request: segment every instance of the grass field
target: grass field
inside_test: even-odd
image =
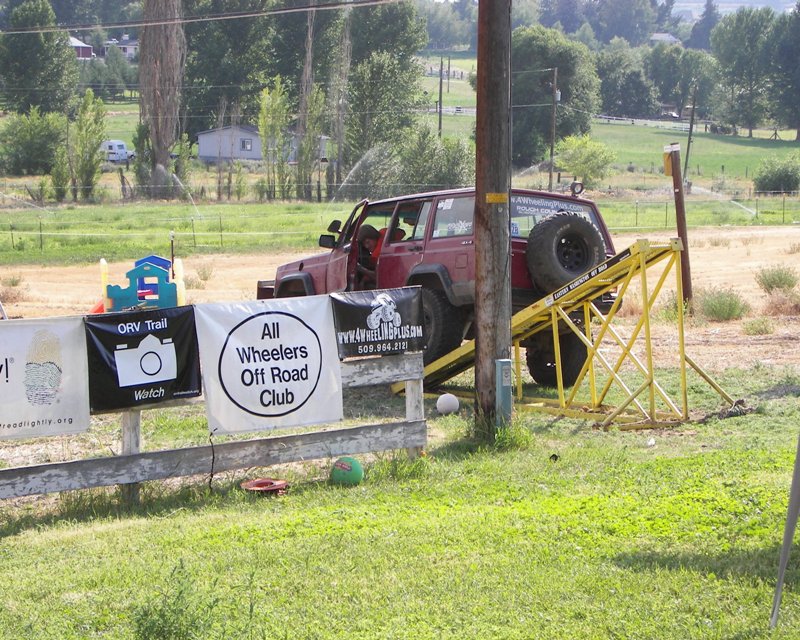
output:
[[[155,482],[144,487],[142,505],[127,512],[113,494],[100,491],[66,493],[48,507],[0,506],[0,638],[84,639],[243,638],[512,638],[795,639],[800,618],[797,560],[790,562],[779,627],[771,634],[768,625],[795,445],[800,377],[796,370],[760,366],[727,371],[717,378],[724,388],[757,409],[754,414],[652,432],[596,431],[588,422],[531,415],[519,419],[496,447],[479,446],[468,437],[470,413],[436,418],[431,405],[427,407],[433,438],[426,457],[414,462],[387,453],[368,462],[365,483],[353,489],[334,488],[324,482],[330,462],[267,472],[292,481],[288,495],[273,499],[244,494],[237,482],[261,471],[215,479],[210,490],[202,479],[179,488]],[[145,413],[145,445],[203,439],[203,420],[164,418],[161,411]],[[369,421],[377,405],[381,416],[402,415],[403,403],[377,387],[347,400],[348,415]],[[690,385],[691,404],[712,412],[719,404],[706,385]],[[114,425],[108,423],[91,437],[101,443],[109,438]],[[668,389],[678,384],[674,373],[665,372]]]
[[[179,202],[170,204],[141,202],[122,206],[103,205],[38,209],[28,208],[0,209],[0,265],[40,263],[63,264],[95,262],[102,257],[108,260],[128,260],[155,253],[170,254],[170,232],[174,232],[176,254],[183,256],[220,252],[237,253],[279,252],[289,250],[315,250],[319,236],[333,219],[346,219],[354,203],[237,203]],[[764,198],[734,203],[728,200],[710,199],[705,195],[687,201],[687,216],[690,227],[733,225],[778,225],[800,223],[800,198]],[[593,194],[611,230],[675,230],[675,204],[666,197],[633,199]],[[533,187],[537,184],[519,184]]]

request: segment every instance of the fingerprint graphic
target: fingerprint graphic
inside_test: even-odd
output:
[[[34,335],[28,350],[26,361],[24,383],[28,402],[32,405],[48,405],[54,402],[60,388],[62,376],[62,368],[61,345],[58,337],[45,329],[40,329]]]

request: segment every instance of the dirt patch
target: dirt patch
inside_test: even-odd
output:
[[[795,252],[800,245],[800,227],[727,227],[691,230],[689,257],[695,290],[703,288],[730,288],[745,297],[751,305],[753,317],[763,315],[767,299],[756,283],[755,275],[760,268],[777,264],[790,266],[800,271],[800,253]],[[774,333],[761,336],[746,336],[741,322],[717,323],[687,326],[687,352],[709,369],[722,369],[734,362],[744,365],[758,363],[800,365],[800,318],[792,316],[772,317]],[[0,281],[12,280],[25,289],[23,297],[3,301],[8,316],[25,318],[85,314],[101,299],[100,265],[58,267],[28,266],[4,267],[0,273]],[[254,300],[257,280],[272,278],[278,265],[314,252],[313,247],[309,251],[277,254],[213,255],[191,257],[184,259],[188,303]],[[617,251],[626,247],[639,238],[665,242],[670,236],[664,233],[621,233],[613,237]],[[125,284],[125,273],[133,267],[131,262],[109,263],[109,283]],[[672,351],[672,337],[665,336],[662,341],[668,353]],[[665,286],[665,297],[673,287],[671,278]]]

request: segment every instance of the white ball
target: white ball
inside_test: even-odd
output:
[[[441,394],[437,401],[436,406],[437,410],[440,414],[445,415],[457,412],[459,408],[459,399],[454,395],[449,393]]]

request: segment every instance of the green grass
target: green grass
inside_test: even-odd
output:
[[[693,134],[687,178],[691,180],[699,178],[720,180],[724,177],[750,179],[764,157],[773,154],[783,158],[797,152],[797,143],[786,138],[775,141],[760,137],[753,138],[716,135],[704,132],[701,124]],[[630,164],[640,171],[659,171],[663,166],[662,155],[664,146],[677,141],[681,146],[681,163],[685,161],[688,133],[674,130],[660,129],[653,126],[610,124],[595,120],[592,125],[592,137],[610,146],[617,155],[617,166],[623,172]]]
[[[170,253],[170,231],[175,231],[175,255],[185,256],[215,253],[251,253],[292,250],[314,252],[320,235],[334,218],[346,219],[354,203],[219,203],[198,200],[196,206],[189,202],[161,203],[140,202],[123,205],[69,205],[58,207],[0,209],[0,265],[40,263],[61,264],[96,262],[100,257],[109,260],[130,260],[154,253],[165,255]],[[698,196],[686,200],[688,226],[758,225],[800,222],[800,198],[786,199],[783,210],[769,210],[762,205],[758,215],[727,200],[705,199]],[[675,224],[675,204],[668,198],[633,200],[599,192],[592,194],[611,230],[674,231]],[[537,187],[529,181],[516,181],[516,186]],[[780,207],[781,200],[773,199]]]
[[[333,638],[356,635],[363,638],[795,638],[800,616],[796,557],[790,562],[779,627],[773,634],[767,628],[794,456],[800,380],[797,372],[764,366],[726,371],[719,380],[725,389],[758,408],[753,414],[652,432],[595,431],[587,422],[534,415],[516,420],[530,435],[505,448],[480,447],[466,437],[469,413],[436,419],[427,406],[435,439],[427,457],[412,464],[386,453],[366,465],[366,481],[355,489],[335,488],[324,482],[329,464],[279,471],[293,483],[286,497],[268,499],[238,490],[238,481],[276,470],[259,470],[177,488],[153,482],[144,486],[142,505],[128,512],[120,508],[113,492],[67,492],[51,509],[0,504],[0,638]],[[381,416],[403,409],[378,388],[369,393]],[[691,383],[692,400],[708,410],[718,405],[702,384]],[[356,411],[369,406],[364,395]]]

